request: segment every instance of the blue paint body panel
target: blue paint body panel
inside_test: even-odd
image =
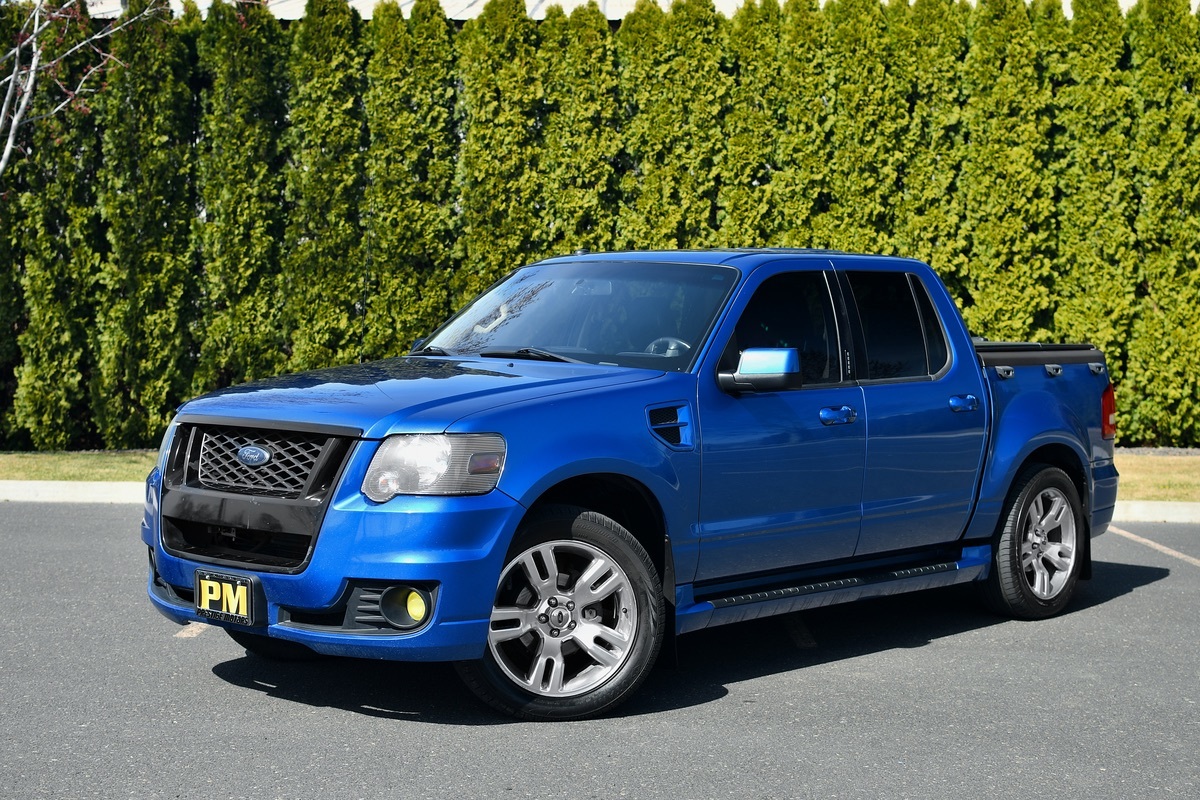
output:
[[[288,376],[215,392],[183,404],[148,485],[141,535],[152,557],[147,592],[156,609],[176,622],[213,622],[197,613],[191,591],[197,568],[252,578],[258,593],[254,632],[302,643],[322,653],[403,660],[469,660],[483,655],[497,579],[524,518],[548,495],[558,502],[618,484],[645,505],[636,534],[658,565],[679,633],[752,617],[984,578],[991,560],[990,543],[1014,477],[1027,462],[1043,460],[1070,466],[1080,476],[1090,532],[1100,534],[1111,519],[1118,479],[1099,415],[1108,371],[1068,360],[1055,377],[1039,362],[985,368],[949,295],[929,266],[911,260],[814,252],[765,250],[584,255],[545,261],[512,277],[537,284],[523,298],[560,290],[573,342],[498,342],[509,349],[424,354]],[[764,280],[785,273],[816,273],[842,305],[838,325],[842,379],[785,391],[728,392],[717,381],[741,315]],[[923,284],[946,340],[946,365],[917,380],[860,380],[843,296],[846,271],[897,272]],[[360,489],[382,440],[402,434],[499,434],[507,447],[495,489],[479,495],[400,495],[382,504],[369,500]],[[241,430],[294,431],[299,438],[338,440],[340,461],[310,496],[281,500],[196,479],[212,466],[191,455],[202,437],[237,436]],[[614,344],[600,356],[595,342],[617,341],[646,320],[631,314],[614,325],[600,313],[617,301],[623,271],[652,272],[671,269],[692,287],[664,305],[670,333],[647,346]],[[412,631],[352,621],[358,591],[397,585],[427,587],[432,602],[429,621]],[[426,342],[463,341],[532,323],[511,299],[494,319],[471,323],[472,306]],[[572,359],[558,362],[516,346],[534,345]],[[796,359],[775,359],[783,369],[797,371]],[[262,559],[245,540],[262,541]]]

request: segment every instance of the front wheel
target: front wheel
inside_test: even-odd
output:
[[[473,692],[490,705],[513,716],[537,720],[581,719],[608,711],[631,695],[646,677],[657,656],[663,634],[664,606],[655,568],[643,547],[625,528],[601,514],[570,506],[554,506],[537,513],[520,529],[500,576],[489,623],[487,649],[482,660],[458,664],[459,673]]]
[[[997,612],[1025,619],[1041,619],[1057,614],[1066,606],[1076,587],[1082,562],[1085,528],[1079,493],[1068,475],[1061,469],[1045,465],[1032,465],[1018,476],[1006,507],[1004,520],[996,538],[993,568],[983,587],[984,600]]]

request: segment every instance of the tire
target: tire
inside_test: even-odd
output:
[[[458,663],[457,670],[469,688],[487,704],[507,714],[529,720],[579,720],[609,711],[633,694],[647,676],[661,647],[665,610],[658,575],[644,548],[625,528],[601,514],[571,506],[550,506],[532,516],[517,534],[499,579],[489,625],[487,649],[482,660]]]
[[[1029,466],[1019,474],[1007,502],[1002,523],[995,539],[992,569],[983,586],[983,596],[988,605],[998,613],[1022,619],[1042,619],[1058,614],[1066,607],[1076,587],[1084,559],[1086,530],[1078,491],[1068,475],[1060,468],[1037,464]]]
[[[228,628],[224,631],[238,644],[242,646],[249,654],[268,660],[286,662],[299,662],[320,660],[323,656],[304,645],[299,643]]]

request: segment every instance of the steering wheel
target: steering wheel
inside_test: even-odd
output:
[[[663,336],[654,340],[647,345],[643,352],[671,357],[677,357],[691,351],[691,345],[685,341],[679,338],[671,336]]]

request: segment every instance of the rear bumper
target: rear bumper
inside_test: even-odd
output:
[[[1119,474],[1113,462],[1099,462],[1093,465],[1093,486],[1092,509],[1090,532],[1093,537],[1098,536],[1106,531],[1113,519],[1117,498],[1119,479]]]

